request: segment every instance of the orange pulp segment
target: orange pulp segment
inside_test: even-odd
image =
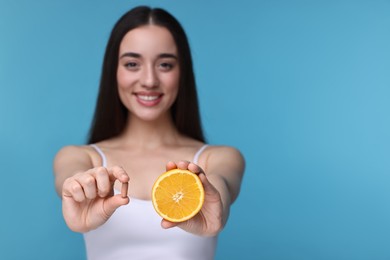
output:
[[[204,200],[204,190],[201,181],[197,175],[188,170],[176,169],[172,169],[159,176],[153,186],[152,193],[152,199],[153,205],[157,213],[163,218],[172,222],[183,222],[195,216],[201,210]]]

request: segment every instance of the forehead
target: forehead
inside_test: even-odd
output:
[[[134,52],[138,53],[142,55],[151,54],[171,53],[177,55],[177,47],[172,35],[169,30],[164,27],[153,25],[148,25],[139,27],[127,32],[121,42],[119,50],[119,55],[128,52]]]

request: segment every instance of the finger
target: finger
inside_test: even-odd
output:
[[[189,163],[188,168],[191,172],[198,174],[200,173],[204,173],[203,169],[199,166],[193,163]]]
[[[190,163],[191,162],[187,161],[182,160],[184,161],[179,161],[177,164],[177,168],[186,170],[187,168],[188,170],[188,166]]]
[[[109,174],[106,168],[102,167],[100,167],[95,169],[95,174],[97,190],[98,196],[102,197],[102,198],[107,196],[111,193],[112,189],[112,186],[110,182],[109,175]]]
[[[170,222],[170,221],[163,219],[162,219],[161,223],[161,227],[165,229],[167,229],[177,226],[179,223]]]
[[[103,209],[107,217],[110,217],[115,211],[118,207],[128,204],[130,200],[129,199],[128,197],[123,198],[120,194],[107,198],[104,202],[103,207]]]
[[[170,161],[166,164],[166,171],[173,170],[171,169],[176,169],[177,167],[177,166],[174,162]]]
[[[129,182],[129,177],[125,170],[121,167],[119,166],[115,166],[113,167],[108,169],[109,174],[110,178],[110,179],[113,183],[115,180],[118,180],[123,183]]]
[[[74,199],[75,201],[80,202],[84,201],[86,198],[82,187],[76,180],[72,179],[68,179],[64,182],[63,189],[63,197],[70,197]]]
[[[96,180],[94,176],[90,174],[84,174],[82,175],[76,179],[82,187],[86,198],[89,199],[95,199],[97,196],[97,187]]]

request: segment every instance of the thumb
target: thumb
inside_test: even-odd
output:
[[[124,198],[119,194],[108,198],[104,201],[103,208],[103,210],[107,216],[108,217],[110,217],[115,211],[115,210],[121,206],[128,204],[130,200],[129,201],[129,197],[126,197]]]
[[[178,225],[178,223],[171,222],[167,220],[163,219],[162,218],[161,225],[164,229],[168,229],[174,227]]]

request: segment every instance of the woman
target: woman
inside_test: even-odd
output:
[[[57,154],[54,163],[56,190],[62,199],[64,219],[71,230],[84,233],[88,259],[187,259],[214,259],[217,236],[227,222],[230,206],[238,196],[244,169],[244,160],[239,151],[229,146],[206,146],[201,127],[190,48],[184,31],[178,21],[165,10],[146,7],[137,7],[124,14],[113,28],[105,53],[98,99],[88,145],[63,147]],[[205,202],[200,212],[190,220],[180,223],[173,223],[159,218],[152,205],[151,192],[153,183],[162,172],[173,168],[187,169],[199,175],[205,190]],[[120,196],[121,185],[128,183],[128,196]]]

